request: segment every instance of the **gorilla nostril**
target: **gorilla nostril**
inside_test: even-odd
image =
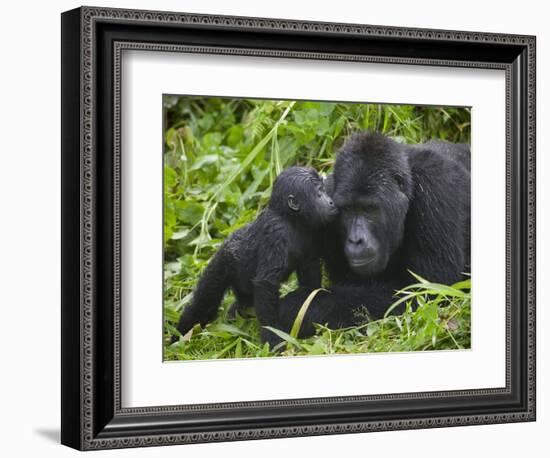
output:
[[[354,238],[356,237],[349,237],[348,240],[349,243],[355,245],[360,245],[363,243],[363,239],[360,237]]]

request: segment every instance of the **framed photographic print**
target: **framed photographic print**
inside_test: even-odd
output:
[[[535,37],[526,36],[83,7],[62,14],[62,444],[83,450],[527,421],[535,420]]]

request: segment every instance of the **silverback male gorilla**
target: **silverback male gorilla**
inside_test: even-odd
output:
[[[395,300],[394,292],[414,282],[409,270],[436,283],[452,284],[470,272],[470,149],[468,145],[434,141],[414,146],[400,144],[381,134],[361,132],[353,135],[338,153],[330,185],[333,199],[339,210],[339,218],[324,231],[322,255],[327,267],[331,283],[330,292],[320,291],[309,306],[299,336],[304,337],[314,332],[313,323],[327,324],[332,329],[362,324],[367,320],[364,313],[357,312],[366,309],[372,319],[380,319]],[[311,292],[311,288],[301,287],[283,298],[280,310],[280,321],[283,329],[289,330],[300,307]],[[403,308],[397,307],[393,313],[403,312]]]

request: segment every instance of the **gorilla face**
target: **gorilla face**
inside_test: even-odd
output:
[[[410,171],[404,154],[399,145],[387,138],[372,134],[356,134],[342,149],[336,160],[334,176],[334,201],[340,212],[339,224],[344,253],[350,268],[355,274],[362,276],[376,275],[386,268],[391,256],[399,246],[403,238],[405,221],[411,192]]]
[[[340,232],[345,254],[350,268],[355,273],[362,276],[374,275],[383,271],[387,266],[390,256],[399,245],[403,237],[404,223],[408,202],[399,191],[391,195],[392,190],[386,189],[385,191],[391,198],[379,196],[357,196],[351,199],[344,199],[338,193],[335,197],[336,203],[340,210]]]
[[[338,210],[334,203],[332,198],[328,195],[325,189],[323,180],[317,174],[304,188],[303,199],[307,202],[306,205],[305,217],[322,224],[326,224],[334,220],[338,214]]]
[[[323,180],[314,169],[303,167],[291,167],[281,173],[277,178],[274,184],[270,206],[280,212],[288,215],[293,218],[297,218],[304,222],[307,226],[315,228],[331,222],[335,219],[338,213],[338,209],[334,204],[333,200],[326,192]]]
[[[366,205],[353,205],[343,210],[341,220],[341,228],[344,245],[344,252],[348,260],[350,268],[356,273],[362,275],[368,275],[376,273],[384,269],[388,261],[387,251],[383,245],[385,245],[383,237],[379,230],[384,225],[381,224],[382,216],[379,208],[374,204],[368,204]]]

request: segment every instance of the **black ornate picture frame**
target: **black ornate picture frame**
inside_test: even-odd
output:
[[[62,444],[84,450],[421,428],[527,421],[535,421],[535,37],[527,36],[344,24],[82,7],[62,14]],[[121,406],[120,299],[121,181],[120,128],[121,53],[124,49],[329,60],[498,69],[506,72],[506,384],[504,388],[359,396],[133,408]]]

